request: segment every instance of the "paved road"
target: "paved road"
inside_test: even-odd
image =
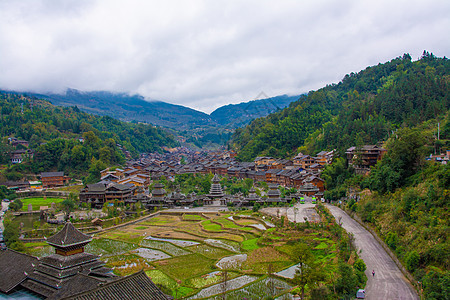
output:
[[[3,211],[1,212],[6,213],[6,211],[9,205],[9,203],[5,202],[0,202],[1,206],[0,204],[0,211]],[[4,228],[3,221],[4,216],[3,214],[0,220],[0,228],[3,232]],[[1,198],[0,201],[2,200]]]
[[[387,299],[401,299],[410,300],[419,299],[418,295],[398,268],[395,263],[382,247],[368,231],[339,208],[331,205],[326,205],[336,219],[342,217],[341,222],[343,227],[346,231],[354,234],[356,247],[362,252],[358,254],[364,261],[367,267],[366,273],[368,280],[366,287],[366,299],[372,300]],[[375,276],[372,276],[372,270],[375,270]]]

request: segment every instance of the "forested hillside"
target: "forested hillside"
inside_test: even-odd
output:
[[[420,127],[400,129],[388,139],[386,146],[388,152],[366,177],[356,176],[344,168],[329,167],[324,171],[327,187],[345,191],[349,189],[359,192],[360,199],[357,203],[353,198],[347,202],[347,208],[357,213],[361,219],[377,231],[379,235],[397,256],[406,268],[414,277],[414,282],[419,282],[419,289],[423,289],[424,299],[450,299],[450,242],[449,238],[450,226],[450,165],[438,162],[425,160],[426,155],[433,151],[433,139],[429,137],[432,131],[426,123]],[[341,178],[341,184],[333,186],[331,178]],[[326,191],[331,196],[340,194],[332,191]],[[449,139],[448,131],[443,138]],[[447,130],[450,123],[447,119]]]
[[[413,62],[408,54],[402,56],[383,64],[367,68],[361,72],[348,74],[337,84],[332,84],[303,96],[284,110],[256,120],[244,128],[236,130],[230,144],[239,151],[239,160],[251,160],[260,154],[278,157],[286,157],[294,155],[298,151],[313,154],[321,150],[337,149],[342,150],[353,145],[373,144],[387,138],[392,131],[403,126],[413,126],[427,120],[441,116],[448,111],[450,104],[450,63],[447,58],[438,58],[425,51],[420,59]]]
[[[97,165],[98,169],[104,165],[118,164],[124,162],[124,152],[128,151],[136,156],[139,152],[152,151],[161,151],[162,146],[176,146],[174,139],[162,129],[147,125],[121,122],[110,117],[100,117],[81,112],[77,107],[56,107],[45,101],[16,94],[0,93],[0,134],[2,138],[0,156],[0,163],[6,163],[9,159],[9,151],[14,150],[7,143],[7,137],[13,137],[29,141],[29,147],[35,151],[34,158],[27,166],[33,172],[60,170],[73,173],[86,173],[89,168]],[[17,179],[13,172],[8,179]]]

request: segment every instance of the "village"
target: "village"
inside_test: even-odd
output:
[[[118,201],[128,205],[138,202],[142,203],[147,209],[153,209],[170,208],[176,206],[211,205],[243,207],[248,206],[291,202],[293,197],[312,196],[323,199],[325,190],[324,181],[320,175],[322,170],[326,165],[331,164],[335,155],[335,150],[318,152],[316,156],[305,155],[300,153],[291,159],[277,159],[270,157],[258,157],[252,162],[240,162],[235,159],[235,152],[226,150],[206,151],[193,151],[185,147],[178,147],[164,153],[144,153],[136,160],[129,159],[124,167],[110,167],[100,172],[100,181],[92,184],[85,184],[79,191],[79,202],[88,204],[94,208],[102,208],[105,203],[112,201]],[[171,182],[179,174],[211,174],[216,175],[212,181],[217,184],[223,177],[241,179],[251,179],[254,184],[261,182],[267,182],[270,192],[257,195],[253,187],[245,197],[240,193],[232,195],[225,193],[198,195],[194,193],[185,195],[181,193],[179,189],[167,193],[164,186],[158,182],[162,177]],[[55,188],[80,183],[62,172],[41,172],[35,181],[15,181],[1,182],[0,184],[14,190],[19,193],[41,193]],[[347,163],[355,167],[355,171],[361,173],[368,172],[373,165],[382,158],[386,150],[375,145],[367,145],[358,150],[354,147],[348,149],[346,153]],[[281,198],[277,187],[293,188],[297,193],[287,198]],[[22,163],[23,155],[19,159],[15,151],[11,155],[12,163]],[[149,186],[153,186],[153,190],[149,190]],[[11,140],[16,143],[21,141]]]

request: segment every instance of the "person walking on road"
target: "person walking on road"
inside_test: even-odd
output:
[[[375,271],[373,269],[372,272],[373,278],[375,274]]]

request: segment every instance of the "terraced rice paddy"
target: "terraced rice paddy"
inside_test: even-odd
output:
[[[214,247],[204,244],[201,244],[190,247],[189,246],[189,250],[194,252],[199,253],[209,258],[215,259],[219,259],[225,256],[232,255],[233,253],[225,249]]]
[[[144,269],[147,275],[167,293],[178,299],[222,299],[222,293],[226,290],[228,299],[262,299],[268,295],[272,295],[278,299],[293,299],[289,291],[291,285],[282,278],[292,278],[295,273],[292,256],[293,243],[288,242],[307,237],[313,245],[320,261],[329,262],[335,257],[336,244],[331,240],[313,232],[307,234],[296,231],[288,231],[273,227],[273,223],[245,215],[215,214],[199,215],[183,213],[179,215],[168,215],[162,214],[155,218],[115,230],[96,235],[86,247],[85,251],[98,255],[118,275],[125,276]],[[42,257],[53,253],[53,248],[41,243],[29,244],[31,254]],[[276,276],[269,278],[267,274],[269,264]],[[227,274],[226,286],[223,285],[223,272]]]
[[[240,289],[235,290],[228,293],[227,296],[230,299],[265,299],[268,295],[273,296],[286,292],[293,287],[285,282],[281,280],[274,278],[263,278],[265,279],[255,281],[247,285]],[[294,299],[290,294],[286,294],[276,299]],[[207,299],[215,299],[220,300],[222,296],[216,296]]]
[[[286,278],[293,279],[295,275],[296,272],[300,270],[300,266],[297,264],[288,268],[276,273],[279,276]]]

